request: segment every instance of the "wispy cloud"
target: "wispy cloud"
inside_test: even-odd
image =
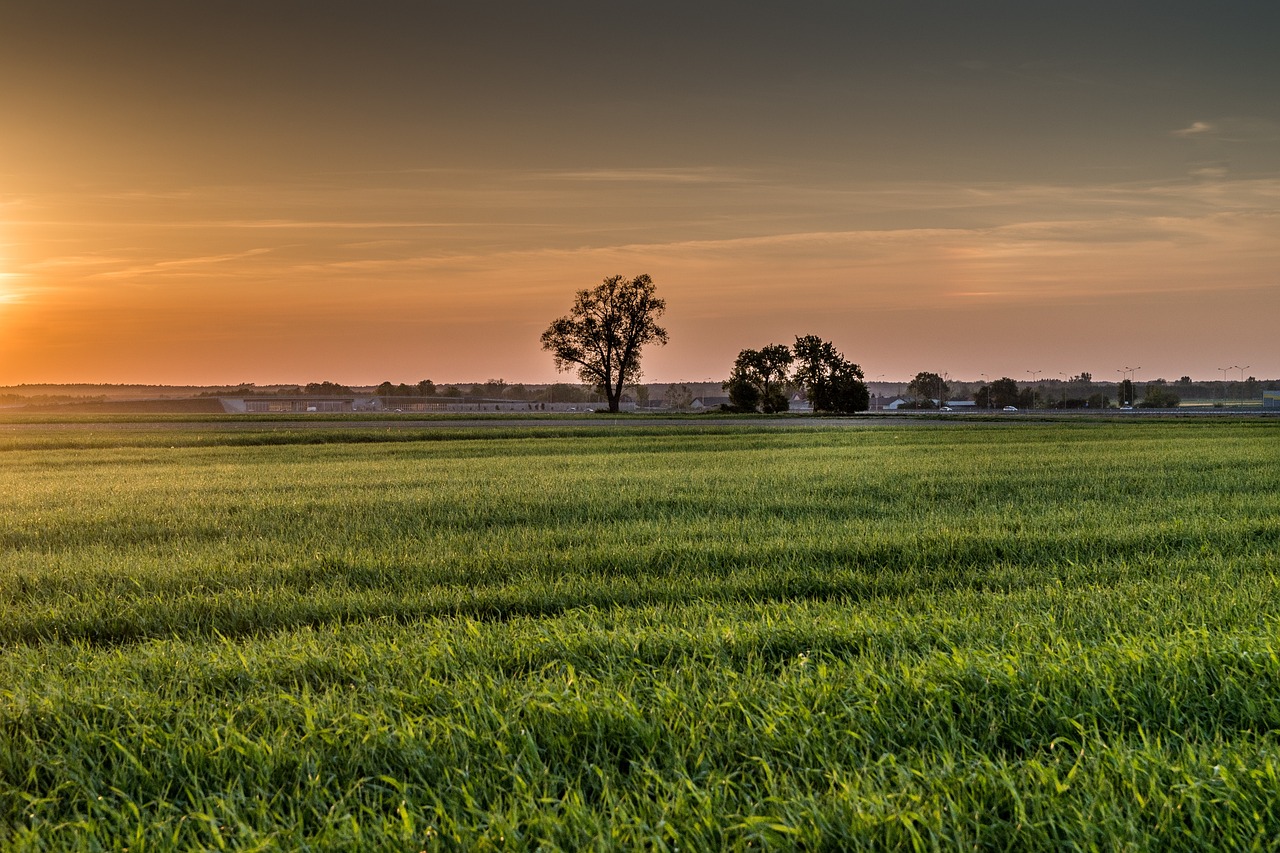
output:
[[[26,272],[36,272],[51,271],[114,265],[128,262],[128,258],[115,255],[88,254],[48,258],[27,264],[22,268]]]
[[[1229,173],[1228,167],[1223,164],[1203,164],[1195,166],[1189,170],[1189,174],[1193,177],[1200,179],[1219,180],[1227,177]]]
[[[546,228],[547,223],[531,222],[438,221],[412,221],[378,220],[354,221],[284,219],[255,220],[241,219],[210,220],[206,219],[179,219],[168,220],[131,220],[127,221],[104,219],[23,220],[25,225],[46,226],[62,226],[79,228],[178,229],[293,230],[366,230],[389,229],[442,229],[504,226],[509,227]]]
[[[626,168],[539,172],[531,173],[528,177],[534,179],[570,181],[685,184],[738,183],[749,179],[745,173],[710,167],[704,168],[692,167],[688,168]]]
[[[1171,131],[1171,135],[1185,138],[1204,135],[1214,131],[1214,127],[1209,123],[1200,121],[1196,121],[1187,127],[1177,130]]]
[[[1216,118],[1212,121],[1196,121],[1187,127],[1171,132],[1171,135],[1183,138],[1200,138],[1217,142],[1240,143],[1270,143],[1280,141],[1280,123],[1271,119],[1252,116],[1225,116]]]
[[[148,264],[136,265],[122,269],[97,273],[89,278],[108,279],[135,278],[159,273],[174,274],[188,274],[201,267],[231,262],[269,253],[274,250],[267,248],[255,248],[243,252],[172,259]]]
[[[265,220],[212,220],[171,223],[174,227],[280,230],[360,230],[383,229],[439,229],[481,227],[491,227],[496,223],[473,221],[398,221],[394,220],[358,221],[279,219]],[[530,227],[541,226],[541,223],[497,223],[502,225]]]

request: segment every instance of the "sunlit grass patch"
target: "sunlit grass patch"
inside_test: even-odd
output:
[[[1270,425],[1172,423],[803,429],[492,432],[375,442],[358,430],[274,444],[219,430],[185,443],[186,431],[7,449],[0,464],[0,844],[40,849],[357,846],[397,849],[501,847],[1024,847],[1246,848],[1276,838],[1280,670],[1280,432]]]

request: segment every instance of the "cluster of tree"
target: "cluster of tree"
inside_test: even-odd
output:
[[[666,408],[684,411],[692,407],[695,397],[692,389],[683,384],[668,386],[665,393],[664,404]]]
[[[375,390],[376,395],[383,398],[392,397],[434,397],[437,393],[437,389],[433,381],[425,379],[411,386],[404,383],[394,384],[389,381],[385,381],[379,384]]]
[[[553,403],[600,403],[600,395],[596,389],[578,384],[562,383],[557,383],[548,386],[533,395],[533,399],[538,402]]]
[[[1180,404],[1181,400],[1179,395],[1160,384],[1151,383],[1146,386],[1144,398],[1136,404],[1142,408],[1174,408]]]
[[[319,382],[320,383],[313,382],[304,386],[303,393],[310,395],[337,396],[347,396],[355,393],[350,387],[329,381]]]
[[[576,370],[582,381],[604,395],[609,412],[618,412],[625,387],[638,387],[642,349],[649,344],[666,344],[667,331],[656,323],[667,307],[648,274],[629,279],[616,274],[592,289],[579,291],[568,314],[555,320],[541,335],[542,347],[552,353],[557,370]],[[787,389],[801,388],[816,411],[857,412],[869,407],[869,395],[861,368],[843,357],[831,343],[811,335],[796,338],[794,348],[779,344],[740,353],[725,389],[729,390],[733,408],[743,411],[782,411],[788,408]],[[667,394],[667,405],[683,403],[681,388],[670,388]]]
[[[922,371],[916,374],[907,386],[907,390],[913,399],[914,408],[941,408],[951,396],[952,389],[943,376],[933,372]]]
[[[1015,380],[1008,377],[1003,377],[986,385],[981,386],[973,397],[978,408],[1001,409],[1007,406],[1013,406],[1021,408],[1031,408],[1034,402],[1034,389],[1029,386],[1020,390]]]
[[[339,396],[354,394],[353,390],[346,386],[326,381],[321,383],[310,383],[305,386],[297,385],[287,385],[259,387],[254,383],[248,383],[200,392],[197,397],[222,397],[226,396],[243,397],[300,396],[305,394]]]
[[[1262,384],[1255,376],[1250,376],[1243,381],[1233,381],[1223,384],[1222,396],[1225,398],[1242,400],[1253,399],[1261,395],[1263,388]],[[1271,383],[1268,388],[1273,391],[1275,383]]]
[[[771,344],[759,350],[745,349],[740,352],[731,371],[729,379],[723,386],[728,392],[731,407],[737,411],[747,412],[762,411],[767,414],[781,412],[789,410],[788,387],[790,380],[790,370],[795,358],[790,348],[783,344]]]
[[[503,399],[519,401],[548,402],[586,402],[595,401],[597,396],[593,390],[579,385],[557,384],[538,390],[530,389],[522,384],[509,385],[499,378],[468,386],[460,387],[455,385],[437,386],[430,380],[422,380],[414,385],[396,384],[386,381],[375,387],[375,393],[381,398],[426,398],[435,397],[480,400],[494,400]]]
[[[43,394],[24,395],[15,393],[2,393],[0,397],[0,404],[51,405],[104,402],[108,399],[106,394],[96,395],[77,395]]]
[[[861,367],[845,358],[831,343],[813,335],[796,337],[793,348],[783,344],[771,344],[759,350],[745,349],[740,352],[724,387],[729,393],[730,407],[736,411],[782,412],[789,409],[788,392],[793,389],[802,390],[815,411],[846,413],[866,410],[869,405],[869,394]]]
[[[1003,377],[987,385],[981,386],[974,395],[975,404],[981,408],[999,409],[1009,406],[1024,408],[1042,407],[1056,409],[1073,409],[1080,408],[1105,409],[1111,406],[1111,397],[1098,391],[1085,397],[1068,397],[1064,395],[1058,399],[1045,398],[1043,389],[1030,385],[1020,388],[1013,378]],[[1134,405],[1145,408],[1174,408],[1181,402],[1180,396],[1167,388],[1164,382],[1152,382],[1146,386],[1144,399],[1134,404],[1134,386],[1131,380],[1125,379],[1117,386],[1119,406]],[[1079,376],[1071,381],[1081,381]]]
[[[605,397],[610,412],[618,411],[625,387],[639,388],[641,349],[651,343],[666,344],[668,332],[656,323],[667,307],[647,274],[629,280],[616,274],[595,288],[578,292],[569,314],[554,321],[541,335],[542,347],[551,352],[558,370],[576,370],[584,383]],[[860,366],[845,359],[829,341],[810,335],[796,338],[794,345],[776,344],[740,351],[724,388],[729,392],[731,408],[738,411],[780,412],[789,409],[789,392],[801,389],[816,411],[851,412],[868,409],[869,395]],[[1042,385],[1021,387],[1008,376],[979,387],[972,397],[980,408],[1053,406],[1064,408],[1087,407],[1106,408],[1111,402],[1103,393],[1091,393],[1092,374],[1083,371],[1067,380],[1050,380],[1063,390],[1059,400],[1048,399]],[[919,372],[907,387],[919,409],[945,406],[952,389],[943,373]],[[1141,407],[1177,406],[1181,399],[1160,378],[1148,383]],[[1121,405],[1133,404],[1134,384],[1126,378],[1118,388]],[[1243,394],[1257,395],[1259,382],[1253,376],[1241,384]],[[667,404],[683,402],[678,390],[668,388]],[[1183,375],[1178,384],[1191,388],[1191,378]],[[1068,388],[1081,397],[1067,398]],[[501,380],[492,380],[485,385],[501,385]]]

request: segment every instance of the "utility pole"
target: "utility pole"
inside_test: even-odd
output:
[[[1034,386],[1039,374],[1043,372],[1042,370],[1027,370],[1026,372],[1032,375],[1033,379],[1031,388],[1032,392],[1032,409],[1036,409],[1036,390]]]

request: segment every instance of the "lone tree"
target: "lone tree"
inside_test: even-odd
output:
[[[667,331],[655,322],[666,310],[665,300],[654,296],[655,286],[648,274],[629,280],[620,275],[609,277],[593,289],[579,291],[569,314],[554,321],[541,335],[542,348],[552,353],[558,371],[576,369],[582,381],[597,388],[606,398],[609,412],[618,412],[624,387],[637,381],[641,375],[640,363],[642,347],[653,342],[667,344]]]
[[[1003,377],[987,385],[982,386],[975,395],[975,401],[978,406],[984,408],[1001,408],[1012,405],[1018,405],[1022,402],[1019,389],[1015,380],[1008,377]]]
[[[789,404],[784,390],[789,370],[794,358],[789,348],[782,344],[771,344],[760,350],[744,349],[738,355],[728,381],[721,386],[729,392],[731,405],[739,411],[754,411],[759,407],[766,414],[788,411]]]
[[[944,381],[943,377],[935,373],[922,371],[917,374],[908,385],[908,390],[914,397],[918,405],[925,402],[929,403],[931,408],[935,407],[932,401],[935,394],[937,395],[936,407],[940,408],[945,404],[951,387]]]
[[[865,374],[858,365],[847,360],[831,343],[813,335],[795,338],[794,353],[797,364],[794,379],[804,386],[806,395],[815,411],[850,413],[868,409],[870,400],[869,392],[863,380]]]

